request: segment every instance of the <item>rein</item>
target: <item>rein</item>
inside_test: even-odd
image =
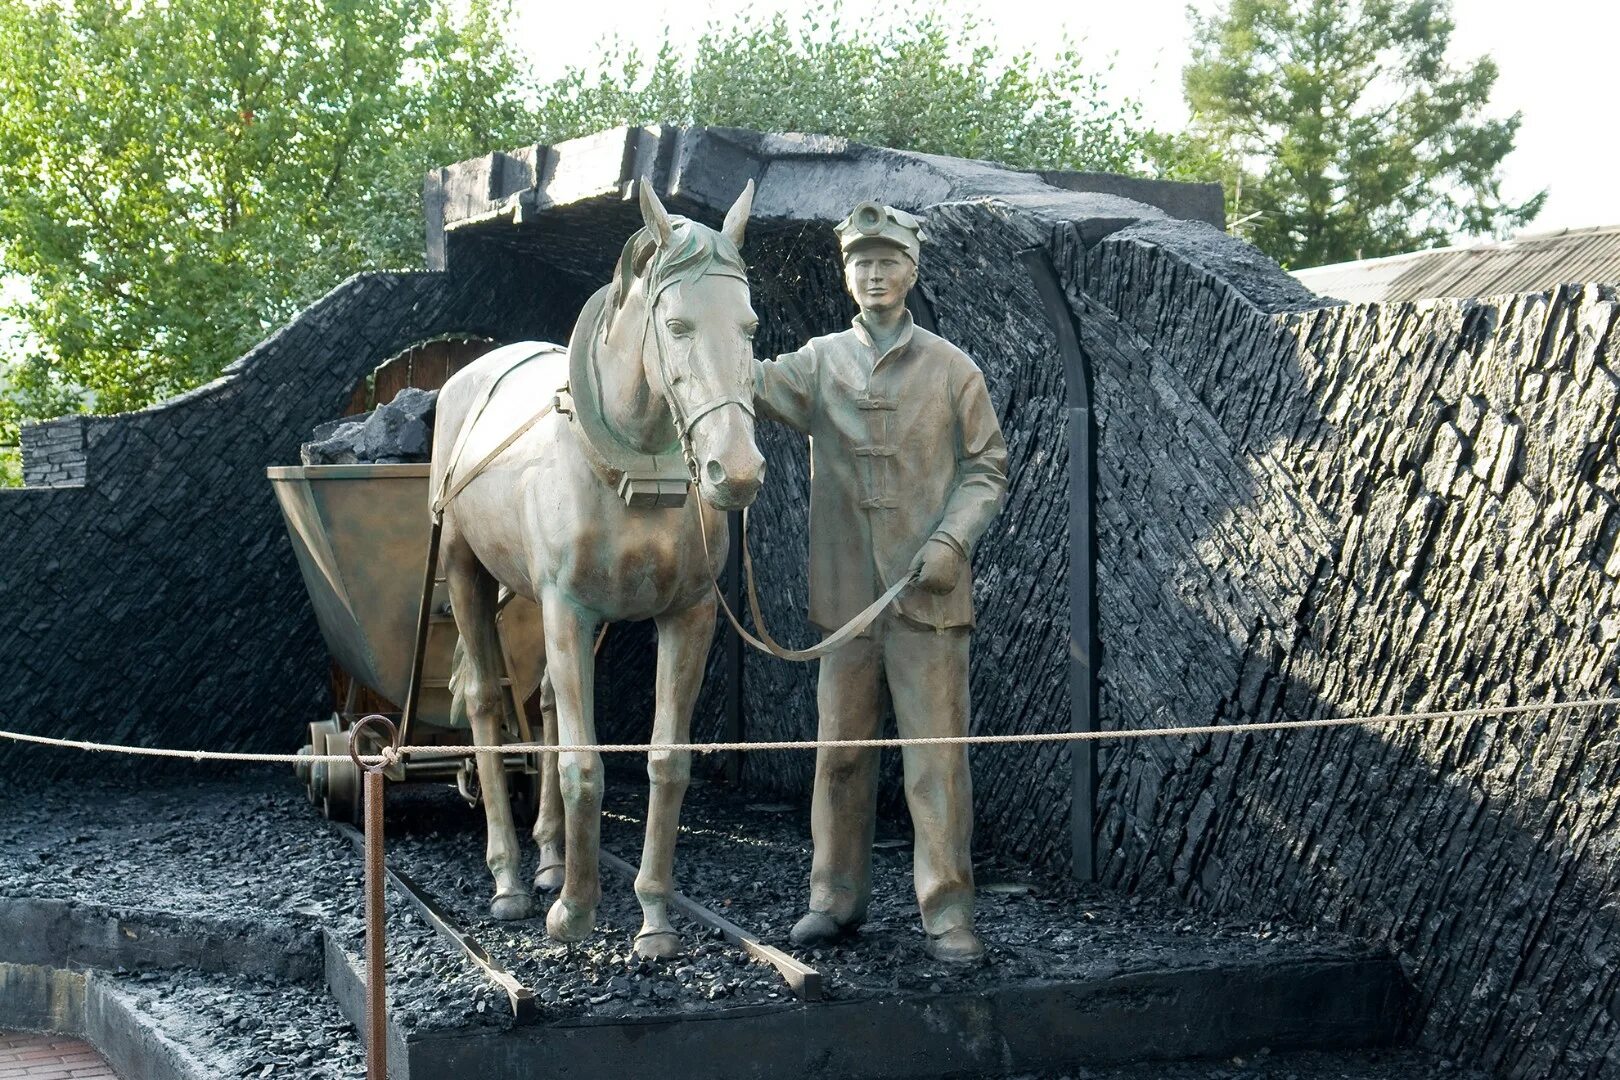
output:
[[[850,620],[815,645],[801,650],[789,649],[779,644],[768,631],[760,609],[751,555],[747,542],[748,510],[743,510],[740,540],[750,612],[760,636],[756,637],[744,628],[727,601],[718,579],[711,579],[715,595],[730,624],[740,637],[758,650],[790,662],[806,662],[818,659],[836,650],[867,629],[915,578],[915,574],[906,575],[889,587],[885,593]],[[696,507],[705,558],[713,565],[701,504]]]

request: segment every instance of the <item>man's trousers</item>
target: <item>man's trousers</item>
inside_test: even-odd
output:
[[[968,652],[970,630],[966,627],[935,631],[887,613],[864,635],[821,659],[818,688],[820,739],[865,739],[879,737],[886,685],[901,738],[966,735],[969,715]],[[925,932],[936,935],[973,922],[973,885],[971,861],[972,796],[966,745],[903,747],[905,792],[914,830],[914,881]],[[878,749],[822,749],[817,754],[812,813],[814,850],[809,908],[829,915],[842,925],[855,926],[865,919],[870,897],[879,761]]]

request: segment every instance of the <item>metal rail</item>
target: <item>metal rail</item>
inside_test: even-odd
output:
[[[516,1021],[520,1024],[531,1023],[538,1019],[538,1005],[533,990],[522,983],[497,961],[441,907],[406,873],[385,865],[386,875],[416,912],[443,938],[480,969],[489,980],[501,988],[507,995]],[[364,837],[359,831],[344,823],[334,823],[335,827],[360,850],[364,852]]]
[[[756,958],[770,965],[779,973],[795,996],[804,1001],[822,1000],[822,979],[818,971],[779,949],[766,944],[736,924],[679,892],[673,892],[671,905],[689,918],[713,929],[719,930],[726,939]],[[601,863],[634,881],[637,871],[633,865],[604,848],[600,848]]]

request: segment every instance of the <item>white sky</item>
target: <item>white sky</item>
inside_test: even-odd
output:
[[[1491,112],[1524,114],[1516,151],[1504,165],[1504,195],[1517,201],[1543,188],[1551,189],[1548,204],[1530,231],[1572,226],[1620,223],[1620,143],[1612,114],[1620,68],[1614,46],[1620,39],[1620,4],[1612,0],[1553,0],[1543,6],[1508,0],[1453,0],[1455,57],[1494,56],[1500,70]],[[1114,60],[1110,84],[1114,94],[1140,99],[1151,125],[1176,130],[1187,121],[1178,76],[1188,56],[1186,0],[1070,0],[999,0],[988,6],[948,0],[941,9],[974,12],[1005,49],[1050,54],[1065,32],[1100,63]],[[598,5],[516,0],[516,38],[544,76],[557,76],[569,63],[585,63],[598,39],[613,33],[642,46],[654,46],[667,24],[678,41],[692,41],[706,21],[730,21],[745,8],[761,14],[800,6],[769,0],[749,4],[741,0],[618,0]],[[860,9],[849,6],[844,17],[855,18]]]

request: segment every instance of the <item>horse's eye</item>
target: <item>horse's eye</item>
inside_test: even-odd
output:
[[[672,336],[677,337],[684,337],[689,336],[692,332],[692,326],[688,323],[679,319],[670,319],[665,323]]]

